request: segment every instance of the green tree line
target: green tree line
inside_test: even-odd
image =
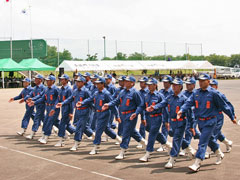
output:
[[[145,55],[147,54],[143,54],[136,52],[129,55],[129,56],[121,52],[118,52],[116,56],[111,58],[112,57],[106,57],[102,59],[105,60],[174,60],[190,60],[194,61],[199,60],[207,60],[214,65],[225,66],[233,67],[236,65],[240,65],[240,54],[233,54],[229,56],[223,55],[211,54],[207,56],[195,56],[187,54],[180,55],[178,56],[167,55],[166,58],[164,55],[150,56]],[[53,46],[48,46],[47,49],[47,55],[46,57],[41,59],[41,61],[49,65],[57,67],[58,63],[58,58],[57,47]],[[73,59],[71,52],[68,50],[64,49],[63,52],[59,52],[59,63],[61,64],[63,60],[75,60],[82,61],[82,59],[75,58]],[[97,53],[96,53],[92,55],[88,54],[87,57],[86,61],[95,61],[99,59],[97,55]]]

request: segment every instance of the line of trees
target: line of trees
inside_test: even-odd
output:
[[[106,57],[102,60],[188,60],[193,60],[191,61],[198,60],[207,60],[213,64],[213,65],[226,66],[233,67],[236,65],[240,65],[240,54],[233,54],[230,56],[211,54],[207,56],[195,56],[187,54],[176,56],[168,55],[165,57],[164,55],[150,56],[145,55],[147,54],[142,54],[137,52],[133,53],[128,56],[122,52],[118,52],[116,56],[111,58],[112,57]],[[53,46],[48,46],[47,53],[47,57],[41,59],[42,61],[43,62],[49,65],[57,67],[58,63],[58,58],[57,47]],[[75,58],[73,59],[71,52],[65,49],[63,50],[64,51],[59,53],[59,61],[60,65],[63,60],[74,60],[81,61],[84,59]],[[94,61],[98,60],[98,58],[97,53],[92,55],[88,54],[87,57],[86,61]]]

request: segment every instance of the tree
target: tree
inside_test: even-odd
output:
[[[88,61],[97,61],[98,60],[97,55],[97,53],[96,53],[93,55],[87,54],[87,57],[89,57],[85,60]]]
[[[206,60],[207,60],[214,65],[224,66],[228,66],[227,65],[230,60],[230,58],[224,55],[220,55],[212,54],[208,56],[206,56]]]
[[[48,44],[47,49],[47,56],[45,58],[41,59],[42,62],[51,66],[57,67],[58,65],[58,56],[57,47],[55,46],[49,46]],[[68,50],[64,49],[64,51],[63,52],[59,52],[59,64],[61,64],[63,60],[72,60],[73,58],[71,54]]]
[[[116,56],[111,59],[116,60],[126,60],[127,59],[127,55],[121,52],[119,52],[118,51],[117,56]]]

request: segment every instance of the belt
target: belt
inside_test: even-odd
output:
[[[135,110],[129,110],[131,111],[120,112],[123,114],[127,114],[137,111]]]
[[[83,110],[88,108],[86,107],[83,107],[79,108],[75,108],[78,110]]]
[[[179,121],[184,121],[182,120],[186,119],[186,117],[177,119],[175,118],[172,119],[170,120],[174,122]]]
[[[46,106],[54,106],[56,104],[52,104],[46,103]]]
[[[221,114],[222,114],[222,110],[221,112],[218,113]]]
[[[103,112],[103,110],[96,110],[96,112]]]
[[[200,118],[198,119],[204,121],[206,120],[209,120],[217,117],[215,116],[211,116],[213,117]]]
[[[157,113],[159,114],[151,114],[150,117],[157,117],[162,115],[162,113]]]

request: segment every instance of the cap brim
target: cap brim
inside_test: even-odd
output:
[[[148,82],[144,80],[143,80],[139,80],[139,82]]]
[[[151,85],[155,83],[150,82],[146,82],[147,85]]]
[[[170,82],[170,80],[162,80],[162,82]]]
[[[188,82],[185,81],[184,83],[187,84],[194,84],[196,83]]]
[[[95,83],[104,83],[101,81],[95,81]]]
[[[210,80],[207,78],[198,78],[198,80]]]

